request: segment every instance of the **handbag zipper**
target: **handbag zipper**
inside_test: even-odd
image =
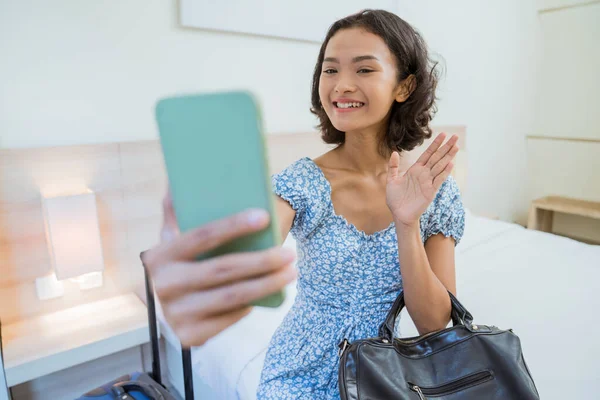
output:
[[[420,387],[415,385],[414,385],[410,388],[417,392],[418,395],[420,400],[427,400],[424,395]]]
[[[468,387],[474,386],[485,382],[494,378],[493,377],[490,371],[483,371],[476,373],[457,380],[446,384],[434,387],[422,387],[415,384],[409,383],[409,388],[419,395],[419,400],[427,400],[426,396],[436,397],[441,396],[465,389]]]

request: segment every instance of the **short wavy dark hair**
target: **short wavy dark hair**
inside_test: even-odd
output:
[[[392,151],[409,151],[420,145],[433,134],[428,124],[437,110],[435,104],[436,98],[435,91],[439,77],[437,63],[430,60],[426,43],[422,37],[413,27],[396,15],[388,11],[367,9],[339,20],[331,26],[321,47],[313,75],[311,104],[311,112],[317,116],[320,122],[318,126],[325,143],[342,145],[345,141],[345,133],[336,129],[329,119],[321,103],[319,95],[319,86],[325,52],[328,42],[340,29],[361,28],[382,38],[396,59],[399,83],[411,75],[414,75],[416,84],[410,96],[403,103],[393,102],[387,131],[380,142],[380,153],[386,154]]]

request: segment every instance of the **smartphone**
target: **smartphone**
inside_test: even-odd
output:
[[[248,252],[267,249],[282,244],[275,209],[259,102],[251,93],[244,91],[227,92],[186,95],[161,99],[156,103],[155,114],[175,213],[181,233],[251,208],[265,209],[270,215],[270,225],[264,230],[233,241],[204,254],[199,255],[198,260],[236,252]],[[284,301],[285,293],[281,291],[252,303],[257,306],[278,307]]]

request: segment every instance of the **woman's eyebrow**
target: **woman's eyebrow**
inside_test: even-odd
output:
[[[376,57],[372,55],[361,55],[363,56],[358,56],[353,58],[351,62],[356,63],[367,60],[374,60],[378,61],[380,60]],[[324,58],[323,62],[326,62],[339,63],[339,59],[334,57],[326,57],[328,58]]]
[[[352,62],[355,63],[356,63],[367,60],[374,60],[379,61],[379,59],[373,55],[364,55],[362,56],[358,56],[353,58]]]

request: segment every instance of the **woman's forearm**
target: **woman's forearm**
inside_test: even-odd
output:
[[[409,226],[396,222],[396,229],[398,240],[399,261],[401,270],[406,307],[420,334],[426,333],[444,328],[450,319],[451,305],[447,290],[432,270],[421,238],[419,225]]]

